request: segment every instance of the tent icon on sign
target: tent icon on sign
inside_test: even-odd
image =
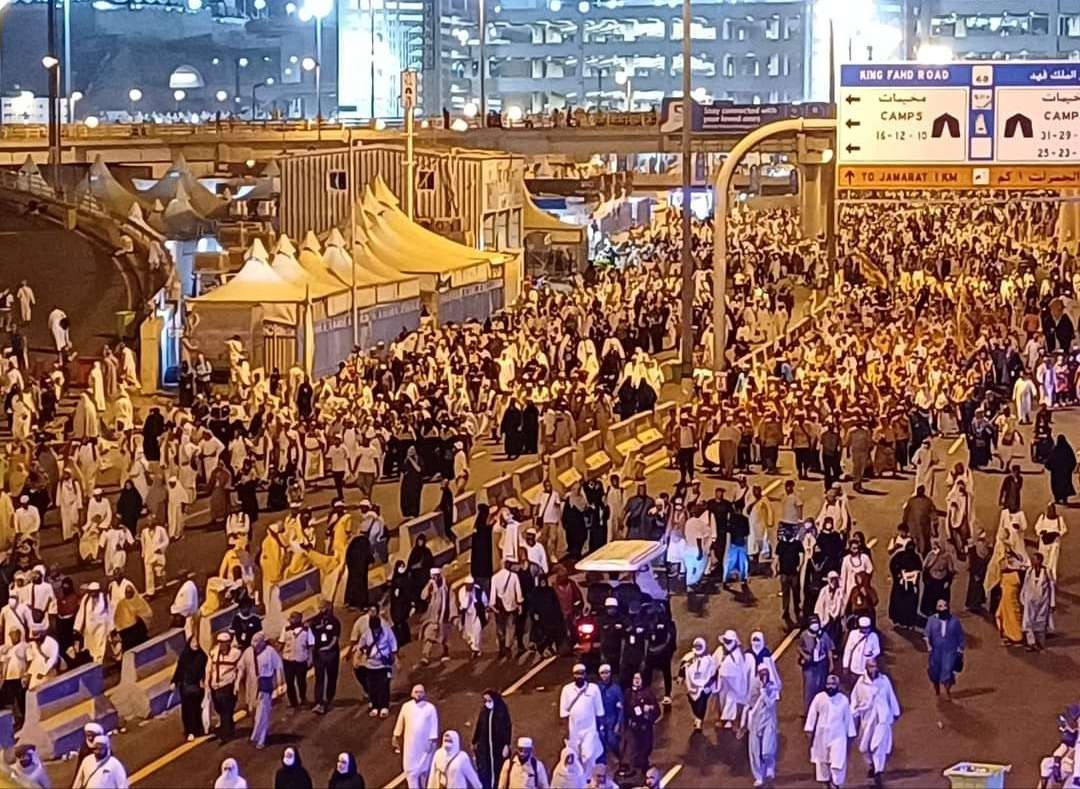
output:
[[[949,113],[945,113],[936,117],[933,121],[931,135],[934,138],[942,138],[947,130],[947,136],[953,138],[960,138],[960,127],[959,120]]]
[[[1017,136],[1017,130],[1022,138],[1033,138],[1033,127],[1031,119],[1022,114],[1018,113],[1006,119],[1004,126],[1004,136],[1007,138],[1012,138]]]

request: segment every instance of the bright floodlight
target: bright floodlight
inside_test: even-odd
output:
[[[379,118],[374,121],[374,128],[379,131],[386,129],[386,124],[385,119]]]
[[[252,168],[255,166],[256,162],[254,159],[246,159],[245,164],[248,168]]]
[[[186,93],[183,89],[178,89],[173,92],[174,101],[178,102],[183,101],[186,97]]]
[[[266,86],[271,86],[275,84],[275,81],[273,77],[267,77],[265,81]]]
[[[466,118],[474,118],[478,114],[479,108],[475,102],[470,101],[465,104],[463,108],[463,113]]]
[[[55,57],[47,55],[41,59],[41,62],[44,67],[51,70],[59,64],[59,60]]]
[[[306,0],[301,7],[301,12],[302,16],[306,14],[316,19],[322,19],[328,16],[333,10],[334,4],[334,0]]]
[[[301,65],[304,70],[309,72],[314,70],[316,68],[317,64],[316,60],[311,57],[305,57],[302,62]]]
[[[942,64],[951,62],[953,58],[953,53],[950,47],[946,45],[925,43],[919,46],[916,55],[917,62],[928,64]]]
[[[73,91],[70,97],[73,102],[81,101],[84,97],[82,91]]]
[[[190,10],[194,12],[198,11],[202,8],[203,2],[202,0],[187,0],[187,5]]]
[[[84,122],[87,127],[92,129],[97,128],[99,124],[99,119],[95,116],[88,116]]]
[[[215,97],[219,102],[223,102],[227,100],[228,96],[227,92],[224,90],[220,90],[216,92]]]
[[[627,72],[623,70],[620,70],[615,73],[614,78],[616,84],[622,86],[626,84],[629,80],[629,76]]]
[[[289,15],[295,14],[297,10],[297,5],[293,2],[288,2],[285,6],[286,13]]]
[[[456,118],[458,119],[453,120],[450,127],[452,131],[459,132],[464,132],[468,130],[469,126],[467,122],[460,118]]]
[[[237,65],[241,68],[246,68],[249,64],[248,58],[244,57],[240,57],[237,61]]]
[[[549,0],[549,3],[548,3],[550,11],[558,13],[561,10],[562,4],[561,0]]]
[[[141,100],[143,96],[143,94],[141,90],[137,88],[133,88],[128,92],[128,96],[131,102],[137,102]]]
[[[578,5],[578,9],[580,13],[585,14],[590,10],[591,4],[586,0],[581,0]]]
[[[254,0],[253,5],[256,10],[264,10],[266,7],[266,0]]]
[[[506,112],[508,120],[512,123],[520,122],[524,116],[523,109],[519,106],[513,105],[508,107]]]
[[[294,55],[293,55],[289,57],[289,62],[294,65],[298,63],[298,56]]]

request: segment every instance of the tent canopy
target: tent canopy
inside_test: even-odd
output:
[[[256,257],[249,257],[238,273],[224,284],[206,294],[192,299],[197,303],[225,303],[244,304],[267,303],[299,303],[305,301],[306,289],[288,281],[276,272],[264,261]]]
[[[539,207],[527,190],[523,189],[524,200],[523,211],[524,234],[541,232],[550,236],[552,242],[562,244],[575,244],[584,243],[586,236],[586,228],[566,223]]]

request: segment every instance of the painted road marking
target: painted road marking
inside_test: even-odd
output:
[[[663,789],[680,773],[684,765],[678,764],[668,770],[661,779],[660,784],[661,789]]]
[[[539,662],[522,677],[506,689],[502,694],[504,697],[515,693],[530,680],[546,667],[556,660],[556,656],[553,655]]]

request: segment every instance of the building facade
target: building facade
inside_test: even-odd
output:
[[[1063,59],[1080,60],[1080,0],[1025,0],[1022,4],[1005,0],[908,0],[911,20],[918,42],[938,46],[951,52],[956,59],[1004,60],[1011,59]]]

